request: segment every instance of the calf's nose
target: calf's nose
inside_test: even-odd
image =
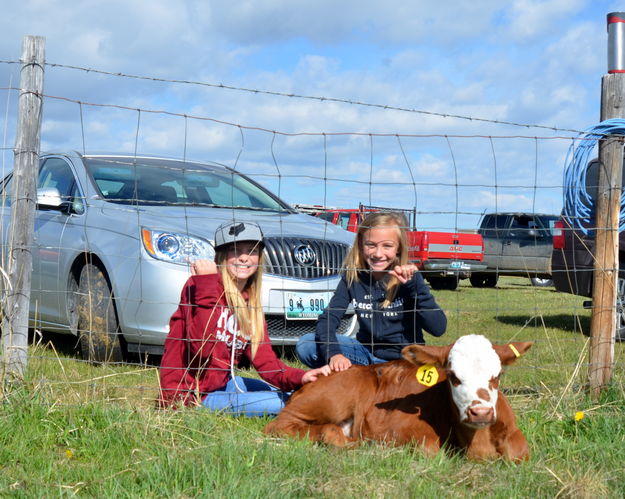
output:
[[[492,422],[494,418],[494,411],[492,407],[477,405],[469,408],[468,411],[469,421],[472,423],[479,423],[483,424]]]

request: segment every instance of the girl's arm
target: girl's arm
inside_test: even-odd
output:
[[[343,275],[328,305],[317,321],[315,335],[315,342],[323,347],[319,350],[324,354],[324,361],[327,363],[333,356],[342,354],[336,335],[341,320],[345,314],[350,302],[350,298],[349,291],[345,277]]]
[[[284,391],[292,391],[302,386],[304,376],[306,371],[285,365],[277,356],[271,345],[265,324],[265,329],[263,338],[253,359],[251,359],[251,363],[261,377],[266,381]],[[247,356],[251,355],[251,345],[246,350]]]
[[[216,274],[212,276],[192,277],[187,280],[181,292],[180,302],[169,323],[169,332],[165,341],[164,350],[159,371],[161,389],[160,400],[160,405],[164,407],[174,403],[175,399],[180,398],[183,403],[188,403],[195,398],[194,392],[195,387],[190,386],[186,373],[189,368],[205,365],[210,357],[214,344],[210,318],[205,315],[215,310],[215,307],[199,307],[196,303],[198,291],[206,305],[212,302],[210,289],[216,290]]]
[[[184,310],[184,325],[189,343],[189,350],[191,358],[197,362],[203,363],[205,359],[209,358],[217,341],[215,334],[216,325],[226,306],[223,296],[223,289],[220,276],[216,274],[203,274],[201,275],[193,275],[189,280],[189,301]]]
[[[200,259],[192,262],[191,267],[192,276],[189,281],[194,287],[194,295],[191,302],[201,307],[209,308],[214,307],[216,303],[222,301],[223,295],[223,287],[221,286],[217,266],[214,261],[206,259]]]

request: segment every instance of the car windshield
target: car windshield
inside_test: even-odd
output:
[[[86,166],[103,198],[109,201],[120,204],[205,206],[277,211],[288,211],[288,206],[269,192],[243,175],[221,166],[190,163],[181,161],[147,158],[85,157]]]

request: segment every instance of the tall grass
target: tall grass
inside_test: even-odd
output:
[[[502,385],[517,413],[519,424],[529,440],[532,455],[529,461],[516,466],[503,461],[478,463],[444,453],[429,459],[414,448],[369,444],[354,450],[338,450],[304,441],[273,439],[261,434],[266,418],[247,419],[211,414],[200,409],[160,411],[153,408],[158,386],[157,369],[154,364],[92,366],[77,360],[71,344],[58,338],[32,346],[25,385],[5,391],[0,411],[0,495],[20,497],[268,497],[414,497],[420,495],[445,497],[625,497],[625,417],[625,391],[623,387],[623,344],[615,346],[615,368],[612,384],[597,401],[587,398],[584,387],[588,370],[588,344],[589,312],[583,309],[580,298],[558,293],[550,288],[532,288],[524,278],[502,279],[497,289],[475,289],[463,283],[457,292],[441,291],[434,293],[449,317],[449,331],[441,338],[426,337],[429,344],[447,344],[463,334],[480,333],[494,341],[534,340],[534,347],[504,374]]]

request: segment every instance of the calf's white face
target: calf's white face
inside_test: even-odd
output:
[[[457,410],[460,422],[474,428],[482,428],[495,422],[497,417],[496,408],[498,397],[499,378],[503,365],[509,365],[514,362],[532,346],[532,341],[512,342],[505,345],[492,344],[488,339],[480,335],[468,335],[460,337],[452,346],[407,345],[402,351],[403,358],[416,366],[433,365],[447,373],[447,379],[456,411]]]
[[[488,339],[479,335],[467,335],[458,339],[449,352],[447,366],[448,378],[450,383],[452,398],[458,410],[461,422],[472,427],[479,428],[492,424],[496,419],[496,406],[498,394],[499,377],[502,369],[501,360]]]

